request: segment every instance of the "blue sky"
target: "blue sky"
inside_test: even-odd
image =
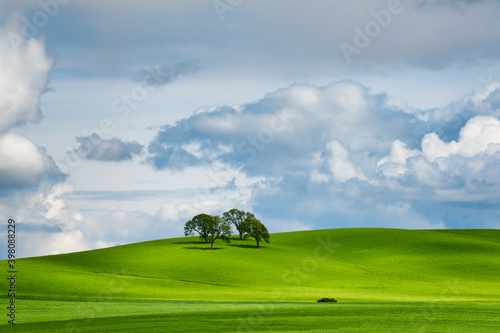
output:
[[[19,221],[18,252],[23,256],[54,254],[182,235],[184,223],[198,213],[220,214],[232,207],[254,212],[272,232],[347,227],[436,228],[500,228],[500,156],[500,1],[395,0],[381,1],[252,1],[248,0],[184,1],[95,1],[72,0],[6,1],[0,3],[0,217]]]

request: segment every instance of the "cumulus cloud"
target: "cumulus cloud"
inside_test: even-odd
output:
[[[43,180],[57,181],[63,179],[63,175],[56,166],[51,157],[47,155],[44,149],[39,147],[24,137],[13,133],[8,133],[0,136],[0,186],[7,188],[11,188],[31,186],[36,186]]]
[[[373,226],[382,225],[394,227],[431,228],[455,225],[448,216],[426,216],[427,205],[416,202],[430,203],[435,201],[456,202],[498,201],[497,193],[500,188],[499,155],[499,121],[495,116],[495,82],[485,87],[473,107],[457,102],[441,108],[410,113],[389,106],[385,95],[371,93],[369,89],[355,82],[341,81],[320,87],[309,85],[296,85],[276,91],[255,102],[236,106],[221,105],[197,110],[191,117],[163,127],[149,147],[150,153],[149,162],[157,169],[181,169],[196,165],[220,163],[251,177],[261,177],[254,184],[250,202],[257,213],[274,220],[323,221],[333,217],[337,226]],[[189,158],[174,160],[168,152],[182,151]],[[457,140],[440,138],[442,125],[448,126],[447,135]],[[457,115],[464,121],[460,126],[450,126]]]
[[[408,172],[408,168],[406,166],[406,162],[410,157],[414,157],[419,155],[419,151],[415,150],[407,149],[406,144],[399,140],[395,140],[392,145],[390,154],[382,159],[377,163],[377,167],[388,177],[393,177],[405,174]]]
[[[366,178],[360,171],[356,170],[356,168],[349,160],[348,152],[344,146],[337,140],[332,141],[327,143],[326,147],[327,151],[330,156],[328,156],[328,163],[329,169],[333,178],[337,182],[344,182],[348,180],[353,178],[357,178],[361,180],[366,180]]]
[[[0,215],[14,219],[23,226],[19,231],[19,239],[23,241],[19,249],[19,256],[26,256],[43,255],[90,249],[92,245],[83,232],[78,228],[84,219],[81,213],[67,205],[65,196],[73,191],[72,186],[67,183],[53,183],[49,181],[42,181],[38,186],[27,188],[18,188],[9,192],[0,202]],[[5,244],[4,240],[0,240],[0,244]]]
[[[497,118],[484,116],[476,116],[468,121],[464,127],[460,130],[459,141],[444,142],[434,133],[426,134],[422,140],[422,147],[423,153],[428,160],[432,162],[441,157],[446,157],[457,154],[467,157],[471,157],[480,154],[492,155],[500,150],[500,122]]]
[[[10,25],[6,27],[0,27],[0,89],[0,195],[2,199],[0,205],[0,215],[13,218],[24,225],[20,233],[20,239],[26,240],[20,252],[21,256],[38,254],[41,246],[45,246],[43,253],[53,253],[54,246],[59,246],[63,252],[82,248],[81,235],[76,229],[68,233],[68,227],[71,220],[67,218],[68,210],[61,196],[70,190],[65,182],[66,176],[59,169],[43,147],[37,145],[21,135],[13,133],[11,129],[30,123],[37,123],[42,117],[39,104],[41,96],[47,89],[47,78],[54,61],[46,55],[43,39],[23,39],[17,26]],[[44,235],[44,241],[40,242],[40,234]]]
[[[428,133],[422,138],[421,149],[407,149],[404,143],[395,140],[390,154],[379,161],[377,169],[388,177],[395,177],[406,193],[419,194],[421,199],[450,201],[455,202],[479,202],[483,201],[498,202],[497,194],[500,189],[500,172],[497,168],[500,164],[500,146],[499,142],[500,122],[497,118],[489,116],[474,116],[461,128],[457,140],[445,142],[435,133]]]
[[[489,78],[480,77],[481,84],[480,88],[443,107],[431,109],[419,110],[412,110],[413,114],[425,124],[426,128],[426,132],[431,132],[435,133],[444,141],[450,141],[457,140],[461,129],[470,119],[479,115],[496,117],[500,119],[500,83],[493,81],[492,76],[487,77]]]
[[[97,134],[95,133],[90,136],[80,137],[75,138],[79,143],[79,147],[73,151],[84,159],[109,162],[114,162],[128,160],[132,159],[134,155],[137,155],[141,153],[144,147],[136,141],[123,141],[117,138],[103,139]]]
[[[62,199],[62,195],[73,192],[73,188],[70,184],[66,183],[63,183],[54,185],[48,195],[45,195],[43,199],[44,200],[43,205],[46,210],[42,217],[48,220],[52,219],[56,219],[60,217],[66,207],[64,200]],[[83,220],[83,216],[79,212],[75,212],[71,217],[74,221],[79,221]]]
[[[33,226],[43,226],[48,227],[50,226],[65,230],[71,228],[75,221],[79,221],[79,213],[69,208],[64,199],[64,195],[73,191],[72,186],[67,183],[60,183],[52,184],[49,182],[43,182],[36,188],[26,188],[9,192],[9,195],[2,199],[0,206],[0,213],[6,216],[11,216],[23,223]]]
[[[268,94],[262,99],[255,102],[239,106],[219,106],[198,111],[191,117],[180,121],[176,124],[164,126],[155,139],[149,146],[150,157],[148,162],[160,169],[175,169],[203,163],[223,162],[238,167],[250,175],[281,175],[288,170],[308,173],[310,168],[315,166],[319,155],[329,156],[330,170],[336,169],[335,173],[338,180],[344,180],[353,177],[364,178],[359,170],[345,171],[342,165],[348,165],[347,149],[356,153],[363,150],[369,150],[378,155],[388,150],[394,139],[408,135],[419,130],[419,120],[414,116],[392,108],[387,105],[385,95],[371,93],[369,89],[357,83],[349,81],[341,81],[320,87],[309,85],[296,85]]]
[[[18,30],[14,27],[0,27],[0,73],[2,73],[0,80],[0,133],[5,133],[8,129],[30,123],[38,122],[42,116],[39,108],[40,96],[46,89],[46,84],[48,76],[48,72],[53,65],[53,60],[46,55],[43,41],[39,39],[30,39],[17,44],[12,44],[8,38],[10,32]]]
[[[23,255],[53,254],[99,248],[168,237],[182,237],[184,223],[196,215],[201,213],[218,214],[235,207],[251,210],[249,203],[253,187],[237,186],[232,182],[223,180],[220,186],[206,188],[192,191],[184,197],[175,197],[160,204],[156,212],[150,213],[138,210],[131,210],[111,208],[105,208],[95,211],[75,211],[63,198],[73,190],[65,184],[61,184],[52,188],[49,192],[30,196],[27,201],[29,205],[24,210],[10,211],[13,216],[18,216],[20,221],[30,221],[28,230],[22,235],[23,239],[33,239],[37,236],[44,235],[43,239],[37,240],[33,246],[29,245],[23,248]],[[9,210],[8,205],[0,205],[0,214],[5,210]],[[300,223],[296,223],[297,227],[301,227]],[[115,200],[127,200],[123,198]]]
[[[0,27],[0,71],[1,75],[0,80],[0,185],[3,190],[29,186],[37,186],[40,182],[49,180],[53,182],[61,180],[63,176],[46,151],[22,136],[8,132],[12,128],[40,120],[42,115],[39,108],[40,98],[46,89],[48,73],[53,64],[53,60],[46,55],[44,43],[41,39],[17,40],[13,41],[12,36],[20,29],[16,26],[10,25],[6,27]]]

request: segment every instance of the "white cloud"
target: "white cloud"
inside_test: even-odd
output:
[[[262,220],[269,232],[275,233],[278,232],[285,232],[300,231],[311,230],[312,228],[310,224],[295,220],[291,220],[269,219],[265,219],[267,220]]]
[[[46,55],[43,40],[39,39],[23,40],[17,26],[11,24],[5,27],[0,27],[0,142],[0,186],[11,188],[29,186],[35,186],[45,178],[60,175],[59,171],[44,149],[39,147],[24,137],[8,132],[11,128],[20,126],[30,122],[36,122],[41,119],[41,113],[39,108],[40,96],[45,92],[48,73],[52,66],[52,59]],[[16,36],[21,39],[13,41],[12,36]]]
[[[485,154],[491,155],[500,150],[500,121],[494,117],[486,116],[476,116],[468,121],[466,125],[461,129],[458,141],[452,141],[448,143],[443,142],[435,133],[430,133],[424,136],[422,140],[422,152],[427,159],[432,162],[439,158],[446,157],[457,154],[467,157],[472,157],[476,155]]]
[[[5,216],[10,216],[21,223],[28,225],[27,229],[34,227],[47,227],[65,230],[72,230],[77,223],[82,220],[83,216],[77,211],[65,203],[64,196],[72,191],[72,187],[66,183],[62,183],[52,184],[48,182],[44,182],[35,188],[27,188],[9,192],[7,196],[3,198],[0,204],[0,213]]]
[[[90,249],[89,245],[85,239],[82,231],[78,230],[73,230],[71,231],[66,231],[58,233],[51,234],[46,240],[41,242],[37,241],[37,245],[39,246],[39,251],[49,254],[56,254],[74,252],[88,250]]]
[[[47,156],[44,150],[38,147],[34,143],[19,135],[11,133],[0,135],[0,185],[7,187],[26,186],[35,186],[42,180],[44,176],[55,176],[59,171],[49,156]]]
[[[231,164],[252,176],[257,175],[277,176],[290,171],[309,173],[311,166],[315,166],[319,155],[334,156],[330,161],[330,172],[334,172],[337,181],[341,182],[351,178],[367,179],[354,165],[357,153],[368,150],[377,155],[387,150],[394,139],[411,134],[415,131],[410,121],[419,122],[415,117],[386,105],[386,96],[382,94],[372,94],[369,89],[357,83],[349,81],[340,81],[319,87],[312,85],[293,85],[265,95],[261,100],[233,107],[223,105],[204,112],[197,112],[190,117],[179,121],[174,125],[164,126],[149,147],[150,157],[148,161],[158,169],[180,169],[201,164],[208,164],[220,161]],[[197,146],[195,155],[189,153],[185,147]],[[336,144],[335,140],[342,143],[341,147]],[[324,175],[326,170],[317,170]]]
[[[409,229],[446,229],[444,222],[432,223],[427,220],[421,215],[415,212],[409,203],[403,202],[396,202],[391,204],[377,204],[376,209],[383,219],[385,219],[384,227],[402,228]]]
[[[75,221],[80,222],[85,220],[85,219],[81,213],[77,212],[75,213],[74,213],[72,217]]]
[[[394,141],[389,155],[379,160],[376,167],[387,177],[411,177],[418,183],[412,183],[413,188],[421,185],[430,186],[436,189],[442,189],[459,186],[471,190],[471,183],[475,189],[478,184],[489,184],[490,189],[482,189],[489,194],[492,185],[500,181],[500,177],[493,171],[499,159],[500,145],[500,122],[497,118],[490,116],[476,116],[469,119],[460,130],[457,140],[446,142],[439,138],[437,134],[433,132],[425,134],[421,141],[422,150],[406,148],[406,144],[399,140]],[[456,200],[456,188],[452,197]],[[444,191],[439,193],[452,193]],[[484,177],[487,173],[489,178]]]
[[[418,181],[417,186],[429,186],[432,188],[437,188],[441,187],[446,186],[446,181],[442,178],[444,176],[436,165],[431,163],[426,159],[421,156],[419,156],[411,160],[410,167],[416,180]]]
[[[389,155],[381,159],[377,164],[377,168],[381,170],[386,176],[391,177],[395,177],[406,174],[409,171],[406,165],[408,158],[418,156],[421,152],[417,150],[411,150],[406,148],[406,144],[399,140],[395,140],[392,145],[391,151]]]
[[[12,128],[39,121],[42,117],[39,106],[41,95],[45,92],[49,71],[54,63],[46,54],[43,39],[23,39],[17,26],[9,25],[5,27],[0,27],[0,85],[0,194],[3,198],[0,204],[0,212],[23,224],[20,234],[24,246],[19,251],[23,255],[49,254],[87,249],[82,231],[71,228],[72,219],[67,216],[69,212],[61,196],[72,189],[65,184],[60,184],[64,177],[44,148],[37,145],[23,136],[10,132]]]
[[[17,31],[16,27],[8,27],[4,28],[0,27],[0,73],[3,73],[0,77],[0,133],[5,132],[10,128],[22,125],[29,122],[38,122],[41,118],[41,113],[39,109],[39,105],[40,95],[45,91],[48,73],[53,63],[51,59],[46,55],[43,41],[39,39],[31,39],[16,46],[11,43],[7,37],[13,31]]]
[[[91,249],[90,245],[84,236],[83,232],[79,230],[71,230],[73,231],[47,232],[28,232],[20,231],[20,239],[22,239],[22,247],[20,247],[20,255],[24,257],[28,256],[51,255],[81,251],[83,251]]]
[[[183,224],[177,222],[182,221],[186,222],[194,216],[199,214],[201,212],[188,202],[182,203],[165,202],[160,207],[157,214],[159,219],[165,223],[165,224],[169,224],[169,229],[173,229],[178,234],[182,234],[183,230]]]
[[[357,178],[361,180],[366,180],[366,178],[361,172],[357,171],[355,167],[349,160],[348,152],[338,140],[333,140],[327,144],[327,150],[331,155],[328,161],[329,168],[332,174],[333,178],[335,182],[344,182],[348,180],[353,178]]]
[[[325,183],[329,182],[330,178],[328,175],[320,172],[316,169],[315,169],[311,171],[310,179],[311,181],[318,184]]]
[[[377,201],[395,199],[410,203],[416,199],[427,201],[438,200],[484,200],[485,196],[495,200],[495,184],[500,182],[500,176],[496,170],[499,133],[498,120],[491,116],[479,116],[471,111],[463,126],[447,128],[443,133],[459,136],[457,141],[444,142],[433,132],[453,121],[453,117],[442,117],[446,108],[427,110],[427,119],[387,106],[385,95],[372,94],[368,88],[352,81],[341,81],[318,87],[311,85],[294,85],[266,95],[263,99],[236,107],[219,106],[205,112],[200,112],[171,126],[166,126],[159,132],[154,144],[175,149],[191,145],[196,148],[196,157],[204,163],[226,163],[246,175],[261,177],[263,186],[256,186],[248,198],[256,210],[272,215],[277,210],[287,210],[290,218],[295,214],[304,217],[309,213],[322,215],[328,212],[349,215],[339,206],[333,206],[334,201],[350,207],[359,217],[352,216],[355,225],[373,225],[367,221],[371,216],[374,220],[381,221],[373,214]],[[202,211],[213,211],[224,203],[223,199],[202,197],[199,202]],[[474,112],[487,112],[483,104],[495,105],[495,90],[492,85]],[[272,130],[271,121],[278,118],[282,111],[288,115],[279,130]],[[268,203],[277,200],[275,209]],[[420,225],[433,227],[421,221]],[[190,164],[181,163],[184,169]],[[230,148],[222,150],[221,146]]]
[[[19,189],[10,193],[0,201],[0,215],[12,218],[21,225],[19,237],[20,241],[19,252],[20,257],[53,254],[84,250],[92,248],[92,241],[87,238],[85,232],[80,228],[83,217],[81,213],[68,206],[64,200],[64,195],[72,191],[72,187],[65,183],[53,184],[44,182],[35,188]]]
[[[67,183],[60,184],[56,184],[52,189],[49,195],[44,198],[45,202],[45,206],[47,207],[47,211],[44,215],[44,219],[53,219],[59,217],[64,208],[66,208],[66,204],[61,197],[63,194],[68,193],[73,191],[73,187]],[[83,217],[79,212],[73,213],[73,219],[77,221],[82,221]]]
[[[95,248],[98,249],[104,248],[111,247],[118,245],[120,245],[118,243],[106,242],[99,240],[96,242],[95,243]]]

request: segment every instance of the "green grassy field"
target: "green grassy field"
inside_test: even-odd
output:
[[[195,237],[159,240],[78,253],[22,259],[17,260],[16,327],[8,327],[6,318],[0,325],[0,331],[10,329],[21,332],[254,332],[403,332],[499,332],[500,323],[500,230],[408,230],[386,229],[334,229],[274,234],[264,249],[256,249],[254,241],[233,240],[230,244],[216,243],[217,250],[211,251]],[[315,303],[321,297],[334,297],[339,303]],[[9,289],[4,279],[4,290]],[[4,291],[4,304],[8,302]]]

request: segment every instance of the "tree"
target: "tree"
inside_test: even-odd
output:
[[[211,216],[206,214],[199,214],[186,223],[184,227],[184,232],[185,236],[193,236],[195,231],[199,234],[200,238],[204,240],[206,244],[207,242],[208,244],[208,231],[206,227],[207,225],[207,221],[211,220]]]
[[[185,236],[194,235],[194,231],[198,232],[200,236],[205,242],[211,244],[211,248],[213,251],[213,245],[216,239],[220,239],[219,238],[228,243],[230,242],[231,231],[231,227],[229,223],[225,222],[220,216],[214,216],[206,214],[201,214],[196,216],[191,220],[186,223],[184,228]]]
[[[217,216],[212,216],[212,219],[208,221],[207,227],[208,233],[208,240],[211,244],[211,248],[213,251],[213,244],[215,240],[219,238],[228,243],[230,243],[231,229],[231,225],[223,220],[221,217],[216,215]]]
[[[260,248],[259,243],[263,240],[267,243],[269,243],[270,235],[266,227],[258,220],[254,218],[248,220],[243,223],[243,227],[245,235],[245,239],[249,237],[254,237],[257,242],[257,248]]]
[[[244,222],[253,219],[255,219],[255,217],[252,213],[246,212],[236,209],[232,209],[229,211],[224,213],[222,218],[228,223],[233,224],[236,228],[239,234],[241,241],[243,238],[243,232],[244,234],[243,226]]]

